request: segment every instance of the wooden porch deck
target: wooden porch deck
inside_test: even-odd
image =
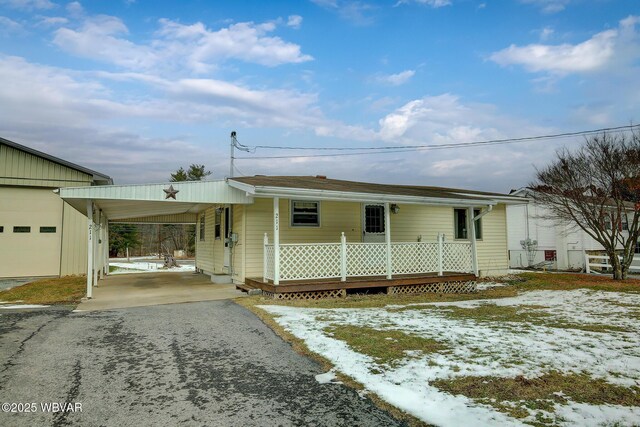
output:
[[[259,289],[266,293],[277,295],[284,294],[336,291],[341,291],[342,295],[346,294],[346,290],[358,289],[363,290],[374,288],[387,288],[387,293],[414,293],[410,290],[421,288],[434,289],[435,293],[440,289],[445,292],[444,287],[434,286],[439,284],[454,283],[473,283],[477,278],[474,274],[454,272],[444,272],[442,276],[433,273],[398,275],[389,280],[384,276],[351,277],[344,281],[337,279],[319,279],[282,282],[278,285],[274,285],[271,281],[264,282],[262,278],[246,278],[244,285],[237,285],[237,288],[246,291],[253,289]],[[469,289],[468,285],[463,289]]]

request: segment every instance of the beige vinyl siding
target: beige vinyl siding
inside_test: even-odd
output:
[[[210,208],[205,211],[205,236],[204,240],[200,240],[200,228],[201,214],[198,215],[196,230],[196,267],[210,273],[214,273],[214,247],[213,243],[214,235],[214,230],[215,208]]]
[[[233,273],[232,277],[235,282],[244,282],[244,261],[246,245],[245,242],[245,235],[246,217],[244,214],[245,206],[241,205],[235,205],[233,208],[233,232],[238,234],[238,241],[233,248],[232,255],[232,263]]]
[[[361,209],[361,203],[320,201],[320,227],[295,227],[291,225],[290,200],[286,199],[280,199],[280,243],[324,243],[339,242],[341,233],[345,234],[347,241],[356,242],[362,242]],[[263,249],[264,233],[269,237],[269,242],[273,242],[273,199],[256,199],[254,205],[246,205],[246,248],[245,277],[262,277]]]
[[[215,240],[215,209],[213,210],[213,214],[211,218],[211,240],[213,247],[213,254],[214,268],[212,271],[216,274],[221,274],[225,273],[224,268],[224,243],[225,235],[224,237],[225,227],[225,216],[224,207],[222,204],[219,208],[223,209],[221,213],[220,234],[220,238]]]
[[[417,242],[420,235],[423,241],[436,241],[438,233],[444,233],[447,239],[453,239],[454,234],[453,207],[426,206],[416,205],[399,205],[400,208],[398,214],[391,213],[390,217],[391,221],[391,240],[394,242]]]
[[[60,266],[62,226],[62,209],[63,201],[49,189],[44,189],[9,187],[0,187],[0,216],[0,226],[4,226],[4,231],[0,235],[0,251],[2,259],[0,263],[0,277],[49,276],[59,276]],[[30,233],[14,233],[13,229],[17,226],[30,226]],[[56,233],[40,233],[40,227],[56,227]]]
[[[477,241],[478,264],[481,275],[487,275],[503,273],[508,269],[508,251],[506,217],[506,206],[502,204],[495,205],[492,211],[486,215],[481,219],[482,231],[482,239]]]
[[[292,227],[290,221],[290,200],[280,199],[280,240],[281,244],[290,243],[338,242],[342,231],[346,233],[347,241],[362,242],[362,204],[351,202],[336,202],[322,201],[320,205],[320,227]],[[438,233],[444,233],[447,241],[454,241],[454,206],[427,206],[402,204],[398,214],[391,214],[391,237],[393,242],[416,242],[421,235],[423,241],[436,241]],[[256,199],[255,203],[245,207],[246,228],[243,238],[245,262],[244,277],[262,277],[263,237],[266,232],[270,242],[273,242],[273,201],[269,199]],[[501,204],[494,207],[493,211],[482,218],[483,239],[477,244],[479,267],[483,275],[508,269],[506,222],[505,206]]]
[[[63,212],[63,222],[61,231],[62,235],[62,252],[60,266],[60,276],[86,274],[87,264],[87,218],[65,202],[64,201]],[[104,240],[102,244],[107,244]]]
[[[33,186],[57,188],[59,187],[91,185],[92,179],[91,175],[73,169],[6,145],[0,144],[0,185],[23,186]]]

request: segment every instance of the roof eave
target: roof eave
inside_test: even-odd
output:
[[[243,183],[243,188],[236,187],[257,197],[268,198],[279,197],[305,199],[363,202],[382,202],[429,205],[464,206],[474,206],[495,205],[499,202],[495,200],[485,199],[423,197],[389,194],[348,192],[338,191],[294,188],[258,186],[249,186]]]

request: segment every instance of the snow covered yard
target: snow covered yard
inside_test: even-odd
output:
[[[127,262],[126,258],[114,259],[110,260],[109,265],[110,270],[108,274],[126,274],[137,273],[160,272],[178,272],[195,271],[195,266],[193,260],[177,260],[179,267],[164,268],[164,260],[158,259],[153,259],[142,257],[137,258],[130,258],[131,262]]]
[[[548,289],[526,290],[520,289],[506,298],[395,304],[375,307],[320,308],[262,304],[257,306],[269,313],[279,325],[306,344],[309,349],[330,361],[337,371],[349,376],[386,401],[427,423],[438,425],[638,425],[640,421],[640,293],[589,289],[552,290]]]

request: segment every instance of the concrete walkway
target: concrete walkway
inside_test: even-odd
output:
[[[243,293],[235,289],[235,285],[229,284],[213,284],[208,275],[189,273],[147,273],[111,275],[100,281],[98,286],[93,288],[93,298],[82,302],[76,310],[84,311],[107,310],[120,308],[150,306],[154,305],[230,299],[243,296]]]

